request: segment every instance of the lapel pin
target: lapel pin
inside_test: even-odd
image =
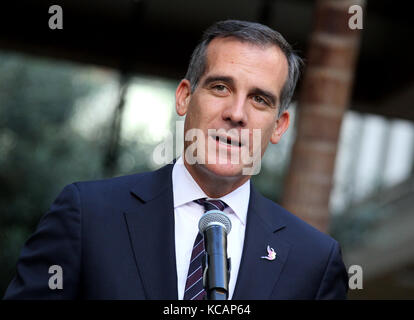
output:
[[[276,258],[276,253],[273,248],[271,248],[268,244],[267,249],[268,254],[267,256],[263,256],[260,258],[272,261],[273,260]]]

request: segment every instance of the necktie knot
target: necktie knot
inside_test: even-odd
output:
[[[212,210],[218,210],[222,211],[227,207],[228,207],[226,203],[225,202],[221,200],[211,199],[207,200],[206,198],[201,198],[193,201],[203,206],[206,212]]]

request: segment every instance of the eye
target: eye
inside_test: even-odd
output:
[[[228,87],[226,85],[222,84],[213,84],[210,88],[211,92],[217,96],[224,97],[228,95],[230,91]]]
[[[223,85],[219,84],[216,85],[215,86],[214,84],[213,89],[220,92],[224,92],[227,88]]]
[[[260,104],[269,105],[267,101],[260,96],[253,96],[253,100],[258,103]]]

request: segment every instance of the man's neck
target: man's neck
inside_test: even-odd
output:
[[[224,196],[230,193],[235,190],[241,186],[247,181],[249,180],[251,176],[245,176],[231,177],[219,176],[214,174],[210,172],[204,167],[198,164],[190,165],[184,160],[184,164],[187,170],[195,181],[207,196],[211,198],[219,198]],[[197,168],[194,166],[198,166]]]

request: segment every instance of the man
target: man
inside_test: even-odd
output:
[[[12,299],[34,298],[39,299],[201,299],[205,294],[202,287],[199,256],[203,253],[197,227],[198,221],[210,204],[217,204],[231,220],[232,229],[228,236],[228,254],[231,259],[229,299],[344,299],[347,291],[347,275],[336,240],[320,232],[258,193],[250,183],[251,169],[258,166],[252,160],[263,155],[269,142],[277,144],[289,125],[288,106],[298,78],[300,61],[280,34],[260,24],[240,21],[223,21],[215,24],[205,31],[202,41],[194,51],[185,79],[180,82],[176,91],[176,110],[180,116],[186,115],[184,153],[177,161],[156,171],[99,181],[75,183],[65,188],[42,219],[35,234],[26,243],[17,266],[17,274],[7,290],[5,298]],[[59,270],[61,283],[55,279]],[[259,130],[260,135],[254,135],[254,130]]]

